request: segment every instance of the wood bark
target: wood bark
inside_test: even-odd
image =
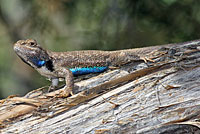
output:
[[[179,133],[200,133],[200,91],[200,40],[193,41],[177,44],[164,45],[163,47],[159,47],[153,51],[142,61],[134,62],[126,65],[118,69],[112,70],[87,79],[76,82],[75,95],[67,98],[62,98],[58,96],[59,90],[49,93],[45,93],[46,87],[35,90],[22,97],[11,96],[4,100],[1,100],[0,111],[0,131],[2,134],[7,133],[33,134],[38,133],[42,134],[69,133],[143,133],[148,134]]]

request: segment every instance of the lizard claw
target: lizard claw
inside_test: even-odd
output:
[[[57,97],[61,98],[65,97],[64,98],[69,96],[69,95],[73,96],[74,95],[72,91],[72,88],[67,87],[69,88],[67,88],[63,87],[65,88],[61,89],[61,91],[60,91],[58,96]]]

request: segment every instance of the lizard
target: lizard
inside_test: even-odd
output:
[[[150,53],[154,50],[158,49],[158,46],[140,48],[132,49],[119,50],[113,51],[91,50],[73,51],[59,52],[55,52],[48,50],[46,50],[39,45],[36,40],[30,39],[20,40],[14,43],[13,47],[16,54],[27,64],[36,70],[42,75],[50,79],[52,84],[51,83],[50,89],[54,89],[57,88],[59,82],[59,78],[64,78],[66,83],[61,93],[61,97],[66,97],[73,94],[74,84],[74,75],[77,76],[85,74],[94,73],[100,73],[112,67],[119,67],[130,62],[141,61],[146,55]]]

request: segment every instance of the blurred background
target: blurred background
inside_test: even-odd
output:
[[[54,51],[66,51],[92,49],[111,50],[140,47],[147,46],[164,44],[182,42],[200,38],[200,1],[194,0],[127,0],[0,0],[0,98],[4,98],[10,95],[17,94],[21,96],[34,89],[50,84],[47,80],[30,67],[22,62],[16,55],[13,50],[13,43],[20,39],[32,38],[37,40],[40,45]]]

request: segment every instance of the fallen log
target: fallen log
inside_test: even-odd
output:
[[[0,111],[0,133],[87,133],[171,133],[187,133],[200,132],[199,128],[200,126],[199,118],[200,114],[200,81],[200,40],[196,40],[189,42],[159,46],[142,61],[131,63],[121,68],[106,72],[85,80],[80,81],[76,83],[76,94],[67,98],[61,98],[56,96],[59,90],[49,93],[43,92],[47,87],[41,88],[33,91],[22,97],[11,96],[4,100],[1,100]]]

